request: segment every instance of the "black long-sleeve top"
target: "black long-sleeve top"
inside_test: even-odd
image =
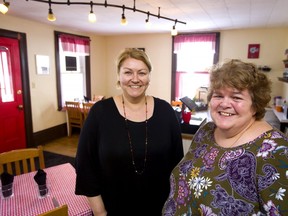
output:
[[[148,141],[146,169],[142,175],[136,174],[132,164],[131,153],[125,121],[125,119],[119,112],[113,99],[111,98],[98,102],[92,107],[81,131],[76,158],[76,194],[90,197],[101,195],[106,209],[109,216],[120,215],[161,215],[161,210],[165,201],[169,194],[169,177],[172,170],[178,163],[183,156],[183,150],[180,126],[177,120],[175,113],[170,104],[163,100],[154,97],[154,111],[152,116],[148,120],[147,127],[148,131],[147,135]],[[144,163],[145,152],[146,122],[133,122],[128,120],[128,126],[131,136],[131,141],[137,170],[141,171]]]

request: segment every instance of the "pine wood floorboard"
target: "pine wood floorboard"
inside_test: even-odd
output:
[[[70,136],[69,138],[68,136],[57,139],[43,145],[44,151],[46,151],[64,155],[72,157],[74,157],[76,156],[77,146],[78,146],[79,134],[72,134],[71,138]]]

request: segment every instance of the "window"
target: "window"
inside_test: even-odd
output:
[[[79,65],[79,61],[77,64],[77,60],[80,59],[76,57],[78,56],[65,56],[65,68],[66,72],[71,71],[79,72],[78,65]]]
[[[209,75],[208,71],[210,67],[214,64],[218,62],[219,56],[219,47],[220,33],[193,33],[189,34],[180,34],[174,37],[173,40],[172,80],[171,97],[172,100],[178,100],[183,97],[187,96],[192,99],[202,100],[201,93],[206,92],[208,87],[209,81]]]
[[[66,101],[84,100],[84,96],[91,98],[90,69],[90,39],[87,37],[80,36],[63,33],[59,32],[55,32],[55,36],[56,64],[57,90],[58,106],[58,110],[62,110],[62,108],[65,104],[65,100]]]
[[[10,57],[10,53],[7,47],[1,46],[0,47],[0,85],[1,93],[0,98],[2,102],[9,102],[14,101],[13,83],[12,79],[10,63],[9,61]]]

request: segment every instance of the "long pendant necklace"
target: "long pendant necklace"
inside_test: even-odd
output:
[[[131,135],[128,124],[128,120],[126,114],[124,99],[123,95],[122,94],[122,99],[123,111],[125,119],[126,127],[128,138],[130,148],[131,158],[135,173],[139,175],[141,175],[144,173],[146,166],[147,158],[148,140],[147,136],[148,134],[147,126],[148,122],[147,117],[147,104],[146,95],[145,98],[145,106],[146,110],[145,115],[146,119],[145,120],[145,150],[144,157],[143,168],[140,170],[137,169],[135,161],[134,152],[132,142]]]
[[[234,146],[237,142],[242,136],[247,130],[248,132],[248,128],[249,130],[250,128],[254,123],[255,122],[251,122],[250,125],[247,126],[246,129],[241,132],[239,137],[232,143],[233,144],[227,147],[230,148],[234,147]]]

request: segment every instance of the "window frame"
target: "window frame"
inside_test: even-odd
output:
[[[177,54],[174,53],[174,48],[175,50],[174,44],[175,36],[173,36],[172,39],[172,65],[171,72],[172,70],[171,77],[171,100],[175,100],[176,92],[176,80],[177,62]],[[218,63],[219,59],[220,45],[220,32],[199,32],[195,33],[191,32],[193,33],[184,33],[180,35],[188,35],[211,34],[216,34],[215,47],[215,52],[213,60],[213,64],[214,64]]]
[[[90,39],[90,38],[85,36],[77,35],[64,32],[54,31],[55,53],[56,76],[56,85],[57,95],[58,111],[62,111],[63,107],[62,105],[63,103],[62,99],[61,84],[61,69],[60,61],[59,36],[62,34],[64,34],[78,37],[91,40]],[[86,92],[86,96],[89,98],[91,98],[91,75],[90,56],[90,52],[88,56],[85,56],[85,72]]]

